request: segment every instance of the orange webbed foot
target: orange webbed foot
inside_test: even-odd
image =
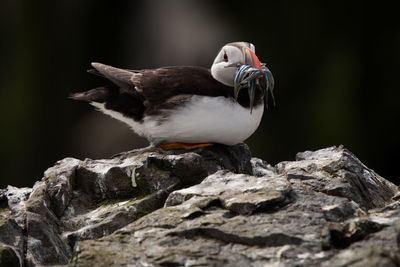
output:
[[[211,146],[214,144],[210,143],[186,143],[174,142],[176,143],[160,144],[155,147],[161,148],[165,150],[182,149],[188,150],[203,147]]]

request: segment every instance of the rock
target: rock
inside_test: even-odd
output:
[[[21,264],[19,259],[13,248],[6,246],[0,245],[0,266],[14,267],[19,267]]]
[[[19,258],[24,265],[77,265],[194,266],[204,265],[211,266],[344,266],[399,265],[400,194],[397,187],[365,166],[352,154],[341,146],[299,153],[294,162],[282,162],[274,166],[251,156],[247,146],[242,144],[231,147],[218,145],[189,151],[163,151],[152,147],[123,153],[106,160],[81,160],[66,158],[47,170],[42,180],[36,183],[32,189],[10,187],[0,190],[0,260],[18,266]]]
[[[342,147],[337,148],[332,148],[322,149],[315,152],[308,151],[297,154],[295,162],[284,162],[277,165],[278,173],[286,173],[289,179],[297,179],[302,180],[302,183],[310,186],[313,190],[334,196],[344,197],[352,200],[366,210],[384,206],[387,202],[392,200],[393,192],[397,192],[396,186],[381,177],[361,163],[352,153]]]
[[[72,256],[72,249],[77,241],[98,238],[108,235],[141,217],[163,206],[171,191],[199,183],[207,176],[219,170],[227,170],[237,173],[252,174],[251,155],[246,145],[241,144],[233,147],[216,146],[206,149],[198,149],[190,152],[184,151],[164,151],[154,148],[141,149],[121,154],[106,160],[93,160],[87,159],[83,161],[71,158],[63,159],[47,170],[42,180],[36,183],[32,189],[9,187],[0,191],[0,243],[6,244],[13,248],[27,265],[44,265],[67,264]]]
[[[323,263],[322,266],[331,267],[343,267],[350,266],[354,267],[377,266],[394,267],[399,266],[399,258],[398,253],[393,254],[389,251],[384,250],[379,248],[356,248],[358,249],[347,250],[341,251],[329,261]]]
[[[205,178],[200,184],[173,192],[169,196],[166,201],[166,206],[177,205],[185,203],[191,203],[191,205],[199,205],[201,209],[204,202],[208,204],[212,202],[218,201],[224,209],[228,210],[232,213],[243,214],[250,214],[259,211],[270,210],[276,205],[284,203],[287,198],[291,188],[289,181],[283,177],[266,177],[260,180],[258,177],[240,174],[234,174],[227,171],[220,171]],[[196,196],[196,201],[186,201]]]
[[[330,242],[334,247],[339,248],[345,248],[353,243],[363,239],[370,234],[377,232],[381,230],[387,225],[382,224],[369,219],[369,218],[359,218],[347,221],[343,224],[333,224],[329,225]]]

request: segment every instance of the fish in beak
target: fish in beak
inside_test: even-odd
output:
[[[255,53],[248,47],[243,48],[244,61],[243,59],[244,64],[237,63],[238,69],[235,76],[234,81],[234,96],[237,101],[239,92],[243,87],[247,87],[249,96],[250,103],[250,112],[251,114],[254,105],[254,101],[256,90],[256,86],[260,87],[261,89],[265,91],[266,95],[265,97],[267,106],[268,106],[268,94],[271,94],[274,106],[275,106],[275,102],[273,93],[274,81],[272,74],[268,68],[263,64],[259,60]]]

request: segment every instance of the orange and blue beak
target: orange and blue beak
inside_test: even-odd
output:
[[[262,65],[255,53],[248,47],[244,47],[242,51],[244,59],[240,64],[237,64],[238,68],[236,75],[234,79],[234,98],[237,100],[240,89],[244,87],[248,87],[250,113],[252,113],[252,109],[253,109],[256,91],[256,85],[266,92],[265,99],[268,107],[268,94],[271,93],[272,99],[275,106],[275,103],[273,94],[274,80],[272,74],[268,68],[263,64]]]
[[[244,61],[245,65],[250,65],[254,67],[255,68],[257,68],[262,71],[262,67],[260,62],[257,56],[256,55],[250,48],[246,47],[245,46],[243,53],[245,58]]]

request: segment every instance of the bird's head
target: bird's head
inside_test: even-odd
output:
[[[229,43],[222,47],[215,59],[211,68],[211,73],[214,79],[228,86],[234,86],[234,81],[237,69],[237,64],[245,65],[249,65],[262,70],[261,64],[255,53],[255,47],[253,44],[246,42],[232,42],[234,43]]]
[[[270,93],[275,106],[273,91],[274,85],[274,79],[270,71],[265,64],[261,64],[255,53],[255,48],[253,44],[246,42],[235,42],[226,44],[219,52],[211,68],[211,74],[213,78],[225,85],[233,87],[233,94],[235,99],[237,100],[239,92],[242,88],[247,87],[248,89],[250,104],[250,113],[252,113],[256,92],[256,88],[261,89],[264,93],[265,101],[268,108],[268,94]]]

